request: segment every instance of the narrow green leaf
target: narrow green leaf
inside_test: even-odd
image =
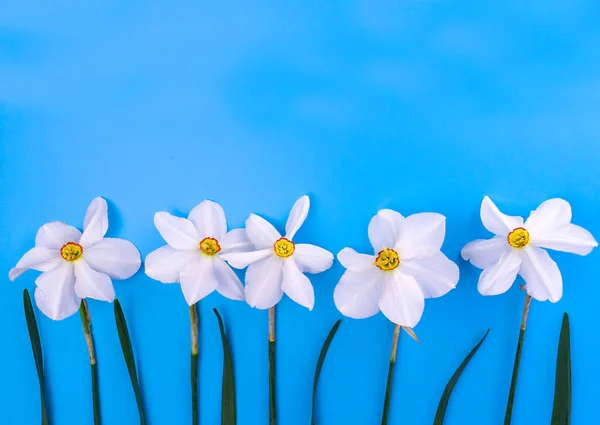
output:
[[[484,342],[488,335],[490,330],[488,329],[483,337],[476,345],[467,356],[460,365],[449,381],[442,395],[436,414],[434,421],[434,425],[442,425],[444,420],[449,400],[453,390],[464,370],[470,361]]]
[[[315,425],[315,413],[316,397],[318,385],[319,380],[321,372],[329,347],[331,344],[340,325],[341,321],[342,320],[338,320],[334,325],[327,337],[320,353],[318,360],[314,378],[313,386],[312,405],[311,424]]]
[[[114,313],[119,337],[127,368],[129,373],[135,396],[140,419],[140,425],[145,425],[145,419],[142,395],[140,387],[136,368],[135,359],[127,326],[126,320],[122,309],[119,300],[115,298],[114,303]]]
[[[35,316],[29,293],[26,288],[23,293],[24,309],[28,330],[36,367],[39,382],[41,406],[42,425],[48,425],[49,423],[46,406],[45,393],[45,385],[43,361],[43,356],[39,333]]]
[[[236,425],[236,403],[235,386],[233,364],[225,331],[223,321],[218,311],[215,307],[213,310],[217,318],[220,330],[223,348],[224,357],[223,364],[222,397],[221,425]]]
[[[555,384],[555,389],[554,402],[551,425],[570,425],[571,401],[571,360],[570,337],[570,326],[568,314],[564,313],[558,348],[557,362]]]

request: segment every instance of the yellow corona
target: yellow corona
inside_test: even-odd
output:
[[[83,249],[81,245],[73,242],[68,242],[61,248],[60,253],[62,258],[67,261],[72,262],[76,261],[81,257],[83,253]]]
[[[274,247],[274,251],[276,255],[282,258],[286,258],[291,256],[295,250],[295,244],[291,241],[285,238],[281,238],[275,242]]]
[[[380,269],[384,271],[391,271],[396,269],[400,264],[400,259],[398,254],[394,249],[384,248],[379,252],[374,264]]]
[[[212,256],[216,254],[222,250],[217,239],[208,237],[199,242],[199,247],[202,253],[208,256]]]
[[[530,241],[530,235],[528,231],[524,228],[518,227],[508,234],[507,239],[509,244],[514,248],[521,249],[528,245]]]

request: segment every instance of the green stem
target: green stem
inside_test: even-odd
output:
[[[94,419],[94,425],[101,425],[98,376],[93,337],[91,331],[91,320],[88,306],[86,300],[82,299],[80,307],[80,312],[83,328],[85,338],[88,349],[90,360],[92,384],[93,407]]]
[[[275,306],[269,309],[269,338],[268,342],[269,354],[269,425],[276,425],[277,421],[276,416],[276,397],[275,374],[276,357],[275,334]]]
[[[388,421],[389,413],[389,409],[391,397],[394,372],[395,367],[397,350],[398,344],[401,328],[399,325],[396,325],[394,330],[392,346],[392,352],[391,352],[389,368],[384,403],[382,419],[382,425],[387,425]]]
[[[511,423],[514,402],[519,372],[521,358],[524,338],[529,310],[532,299],[530,295],[527,293],[525,300],[524,308],[522,318],[519,337],[513,370],[509,394],[505,416],[504,425],[510,425]]]
[[[198,318],[197,305],[195,304],[190,307],[191,338],[191,373],[192,419],[193,425],[198,425],[198,386],[197,382],[198,372]]]

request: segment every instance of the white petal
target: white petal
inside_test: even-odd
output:
[[[420,213],[407,216],[402,223],[400,231],[400,238],[397,242],[395,248],[400,254],[401,259],[414,258],[431,255],[440,250],[445,236],[445,227],[446,219],[443,215],[436,213]]]
[[[367,270],[371,270],[374,265],[375,260],[375,256],[371,255],[357,253],[354,249],[350,248],[344,248],[339,252],[337,256],[338,260],[342,265],[345,268],[350,271],[358,272]]]
[[[293,257],[299,269],[304,273],[320,273],[331,268],[334,258],[332,253],[320,247],[309,244],[296,244]]]
[[[433,298],[440,297],[456,287],[459,279],[459,269],[457,265],[451,261],[442,253],[439,252],[434,255],[426,258],[412,259],[401,262],[402,271],[411,275],[415,278],[421,289],[425,298]]]
[[[524,227],[533,235],[544,232],[544,230],[552,229],[568,225],[571,221],[572,215],[571,205],[563,199],[555,198],[544,202],[534,211],[532,211],[529,217],[526,221]]]
[[[350,270],[346,271],[342,276],[334,291],[334,301],[337,308],[342,314],[348,317],[359,319],[370,317],[379,312],[380,287],[379,282],[384,276],[383,272],[378,271],[374,266],[372,268],[358,272]]]
[[[42,247],[54,249],[59,249],[67,243],[72,242],[79,243],[81,236],[81,232],[74,227],[58,221],[44,224],[37,232],[35,245],[38,247]]]
[[[215,258],[213,261],[214,270],[218,283],[217,291],[222,295],[230,299],[244,301],[244,289],[239,278],[226,262],[219,258]]]
[[[522,262],[520,273],[525,280],[527,293],[538,301],[544,301],[549,300],[552,302],[558,302],[562,296],[563,289],[562,278],[560,271],[557,265],[545,250],[532,246],[528,246],[523,249]]]
[[[105,235],[108,229],[108,215],[107,211],[108,207],[106,202],[103,198],[99,197],[92,201],[87,210],[84,221],[84,230],[79,243],[85,248],[101,240]]]
[[[487,230],[499,236],[507,236],[509,232],[518,227],[523,227],[523,221],[522,217],[510,216],[501,213],[497,207],[489,197],[485,196],[484,200],[482,201],[481,210],[480,212],[482,221]]]
[[[396,271],[388,274],[387,278],[381,284],[381,288],[382,292],[380,297],[379,306],[384,315],[391,321],[399,325],[404,326],[413,327],[417,325],[422,315],[424,308],[424,296],[420,287],[413,277],[398,271]]]
[[[224,237],[227,232],[227,225],[225,215],[223,209],[220,204],[209,200],[205,200],[195,207],[190,213],[188,218],[194,225],[200,240],[209,237],[215,238],[220,241]]]
[[[392,227],[392,231],[396,240],[399,238],[402,225],[404,218],[401,214],[394,210],[388,209],[379,210],[377,214],[387,219],[390,223]]]
[[[27,270],[31,269],[43,272],[49,272],[55,269],[61,265],[63,261],[58,250],[39,247],[35,247],[31,249],[20,259],[15,267],[9,271],[9,279],[13,281]]]
[[[310,207],[310,201],[309,197],[305,195],[298,199],[295,203],[291,211],[286,224],[286,239],[292,240],[293,238],[304,222],[308,214]]]
[[[61,320],[72,315],[77,312],[80,306],[81,300],[75,293],[75,278],[72,264],[63,261],[62,265],[50,272],[44,273],[36,279],[36,284],[37,288],[34,295],[37,306],[45,315],[54,320]]]
[[[190,264],[181,272],[180,277],[181,287],[186,301],[190,307],[214,291],[219,285],[214,269],[213,260],[208,257],[204,256]]]
[[[590,232],[579,226],[572,224],[568,224],[558,228],[545,230],[541,233],[531,234],[531,243],[537,246],[554,250],[582,255],[588,255],[598,244]]]
[[[272,249],[265,249],[261,250],[248,252],[242,252],[228,253],[220,255],[220,257],[229,263],[233,267],[237,269],[242,269],[247,267],[252,264],[262,260],[270,256],[274,253]]]
[[[250,214],[249,218],[246,221],[246,231],[250,240],[258,250],[268,248],[273,249],[274,243],[282,237],[279,232],[274,228],[275,227],[263,218],[255,214]]]
[[[159,232],[168,245],[175,249],[186,250],[199,250],[199,245],[200,239],[192,222],[184,218],[174,216],[166,212],[157,212],[154,217],[154,223]]]
[[[245,297],[247,302],[250,306],[262,309],[267,309],[272,307],[278,303],[281,299],[283,294],[282,285],[282,276],[283,260],[274,256],[270,256],[249,266],[246,275]]]
[[[74,262],[75,278],[75,292],[79,298],[90,298],[103,301],[112,302],[114,301],[115,295],[114,289],[110,277],[103,273],[98,272],[91,268],[87,261],[83,259]]]
[[[396,237],[393,223],[383,215],[377,213],[371,220],[368,227],[368,231],[369,239],[376,254],[384,248],[394,248],[396,241]]]
[[[282,289],[293,301],[311,310],[313,309],[315,300],[313,287],[309,279],[300,270],[292,257],[283,261],[283,266]]]
[[[233,229],[227,233],[219,242],[222,249],[221,254],[232,252],[246,252],[254,248],[254,246],[248,237],[247,233],[245,229]]]
[[[515,280],[521,265],[521,258],[517,250],[512,249],[503,253],[498,262],[484,269],[479,279],[478,286],[479,292],[483,295],[498,295],[507,291],[511,286]]]
[[[167,245],[150,253],[145,260],[145,273],[151,278],[159,281],[163,283],[176,283],[180,282],[180,274],[183,269],[193,262],[199,259],[202,255],[200,251],[186,250],[177,250]]]
[[[508,243],[506,237],[497,236],[493,238],[484,240],[484,239],[475,240],[467,244],[461,251],[461,256],[466,261],[470,261],[475,266],[481,269],[486,268],[497,262],[503,253],[512,249]]]
[[[139,269],[141,265],[140,253],[132,243],[126,240],[115,238],[106,238],[84,250],[84,258],[94,270],[108,275],[109,277],[117,279],[126,279],[134,275]]]

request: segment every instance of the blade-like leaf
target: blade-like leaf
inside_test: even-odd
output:
[[[221,425],[236,425],[236,403],[235,386],[233,364],[225,331],[223,321],[218,311],[215,307],[213,310],[217,318],[220,330],[223,348],[224,357],[223,362],[222,398]]]
[[[315,373],[313,385],[312,405],[311,424],[315,425],[315,413],[316,397],[318,385],[319,380],[321,372],[328,350],[339,327],[342,320],[338,320],[334,325],[331,330],[326,339],[319,356]]]
[[[121,307],[119,300],[115,298],[114,303],[114,311],[117,329],[122,349],[127,367],[130,377],[134,392],[138,409],[140,420],[140,425],[145,425],[145,419],[142,395],[139,383],[133,351],[127,326],[126,320]]]
[[[460,365],[449,381],[442,395],[436,414],[434,421],[434,425],[442,425],[444,420],[449,400],[453,390],[465,368],[481,346],[488,335],[490,330],[488,329],[483,337],[467,356]]]
[[[571,400],[571,361],[570,338],[570,326],[568,314],[564,313],[559,342],[556,372],[554,402],[551,425],[570,425]]]
[[[28,331],[32,348],[39,382],[40,391],[41,407],[42,425],[47,425],[49,424],[46,406],[45,393],[44,371],[43,362],[43,356],[39,333],[35,316],[29,293],[26,288],[23,293],[24,309]]]

